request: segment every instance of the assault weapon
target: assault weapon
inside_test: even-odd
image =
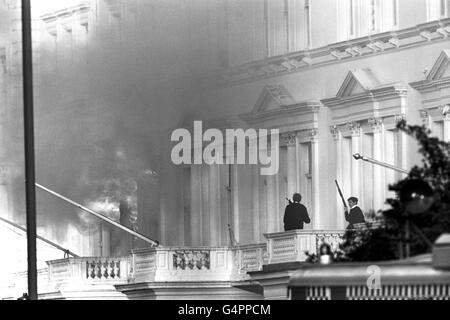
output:
[[[335,182],[335,183],[339,194],[341,199],[345,209],[346,207],[347,209],[347,205],[344,198],[343,194],[337,181],[336,179]]]

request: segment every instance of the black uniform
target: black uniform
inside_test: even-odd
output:
[[[303,204],[297,203],[291,203],[285,208],[284,221],[284,225],[285,231],[293,230],[298,229],[303,229],[303,223],[310,223],[310,219],[306,208]]]
[[[345,218],[349,223],[349,227],[348,225],[347,229],[352,229],[355,227],[352,225],[360,223],[365,223],[365,220],[364,215],[361,209],[357,206],[356,206],[351,209],[350,208],[350,212],[345,212]]]

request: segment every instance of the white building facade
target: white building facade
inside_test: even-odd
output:
[[[415,142],[396,129],[396,125],[402,118],[413,124],[427,124],[439,138],[448,140],[450,133],[448,118],[449,48],[450,21],[448,1],[426,0],[263,0],[199,0],[191,7],[181,0],[166,6],[159,1],[113,1],[91,0],[71,3],[65,7],[42,9],[35,22],[37,100],[42,106],[36,117],[37,123],[63,122],[76,114],[83,114],[86,126],[74,133],[82,143],[91,144],[113,137],[112,123],[119,113],[109,112],[108,106],[117,103],[111,99],[102,99],[91,87],[98,79],[94,75],[110,67],[114,72],[106,74],[118,82],[128,69],[139,70],[139,83],[152,87],[152,75],[156,74],[164,85],[151,89],[154,95],[170,96],[182,91],[174,112],[159,130],[158,155],[161,159],[160,180],[152,177],[142,182],[136,174],[140,231],[168,246],[229,246],[231,230],[238,244],[256,244],[265,242],[264,234],[282,232],[285,201],[295,192],[301,193],[312,222],[304,227],[310,230],[343,230],[346,226],[342,204],[335,186],[335,179],[339,182],[346,197],[356,196],[368,218],[386,207],[385,199],[394,195],[388,191],[388,185],[403,177],[394,171],[354,160],[351,155],[359,153],[407,170],[420,161]],[[170,160],[170,132],[179,127],[191,128],[194,120],[202,120],[205,128],[280,129],[279,172],[272,176],[260,176],[258,165],[173,165]],[[10,20],[9,38],[0,44],[0,70],[2,129],[5,133],[11,123],[3,119],[17,119],[20,102],[20,45],[17,25],[19,8],[14,1],[4,1]],[[78,249],[84,256],[109,255],[109,251],[100,249],[97,243],[106,243],[95,227],[91,233],[70,224],[67,228],[72,236],[63,240],[75,253]],[[11,220],[16,197],[14,189],[8,188],[16,166],[6,154],[19,151],[18,143],[15,149],[3,149],[2,168],[0,180],[0,195],[2,209]],[[142,110],[154,104],[152,98],[130,90],[117,105],[142,104]],[[41,125],[37,136],[42,146],[49,146],[55,134]],[[51,218],[41,225],[50,237],[58,233]],[[64,91],[58,91],[59,85],[76,89],[77,99],[67,98]],[[143,39],[136,37],[137,29],[147,27],[150,37]],[[142,64],[115,66],[123,57]],[[144,57],[163,65],[145,69]],[[59,96],[50,98],[44,94],[47,86]],[[78,68],[86,71],[72,78],[70,73]],[[49,153],[40,157],[42,164],[52,157]],[[152,17],[142,14],[153,7],[155,11]],[[188,45],[177,46],[181,38],[188,39]],[[95,44],[102,42],[107,44],[99,51]],[[62,108],[50,108],[52,99]],[[157,106],[161,109],[168,107],[158,99]],[[176,112],[183,105],[191,112]],[[144,114],[145,121],[159,116]],[[77,194],[78,201],[88,200]]]

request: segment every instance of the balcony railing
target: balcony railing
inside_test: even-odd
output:
[[[289,290],[290,298],[296,300],[446,300],[450,299],[450,269],[439,269],[433,266],[431,254],[407,260],[401,261],[370,263],[339,263],[328,265],[314,265],[304,266],[294,274],[289,284]]]
[[[333,251],[338,249],[345,231],[341,230],[293,230],[293,231],[265,234],[267,240],[268,264],[291,262],[304,262],[307,258],[306,252],[313,254],[317,253],[320,247],[324,242],[330,245]]]
[[[250,245],[242,248],[218,247],[162,247],[134,250],[131,253],[133,270],[131,276],[133,282],[148,281],[231,281],[246,279],[246,272],[247,268],[259,268],[262,263],[263,257],[263,245],[256,245],[256,247]]]
[[[129,257],[111,257],[107,258],[103,257],[90,257],[86,258],[72,258],[50,261],[48,263],[48,279],[50,285],[73,284],[85,285],[100,284],[114,284],[127,283],[129,279],[129,275],[131,266]]]

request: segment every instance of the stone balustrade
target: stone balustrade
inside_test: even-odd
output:
[[[180,281],[230,281],[241,280],[247,277],[244,265],[239,259],[243,261],[249,257],[251,249],[247,248],[245,254],[239,248],[221,247],[162,247],[134,250],[131,252],[133,268],[132,277],[132,282],[151,281],[177,282]],[[251,267],[258,266],[259,260],[259,256],[255,256],[258,262],[252,262]]]
[[[267,254],[267,243],[260,243],[262,244],[257,244],[241,245],[236,248],[236,252],[238,264],[238,268],[241,272],[245,272],[258,271],[262,270],[264,264],[267,264],[268,259]]]
[[[95,284],[114,284],[125,283],[129,280],[130,266],[130,258],[126,257],[117,258],[111,257],[107,258],[103,257],[89,257],[87,258],[71,258],[51,261],[47,262],[48,266],[48,279],[50,284],[59,284],[63,283],[72,284],[80,284],[84,285]]]
[[[293,230],[293,231],[265,234],[267,241],[268,264],[272,264],[289,262],[304,261],[307,259],[306,252],[313,254],[317,253],[322,243],[326,243],[330,245],[333,251],[334,250],[338,249],[340,242],[345,231],[341,230]]]

